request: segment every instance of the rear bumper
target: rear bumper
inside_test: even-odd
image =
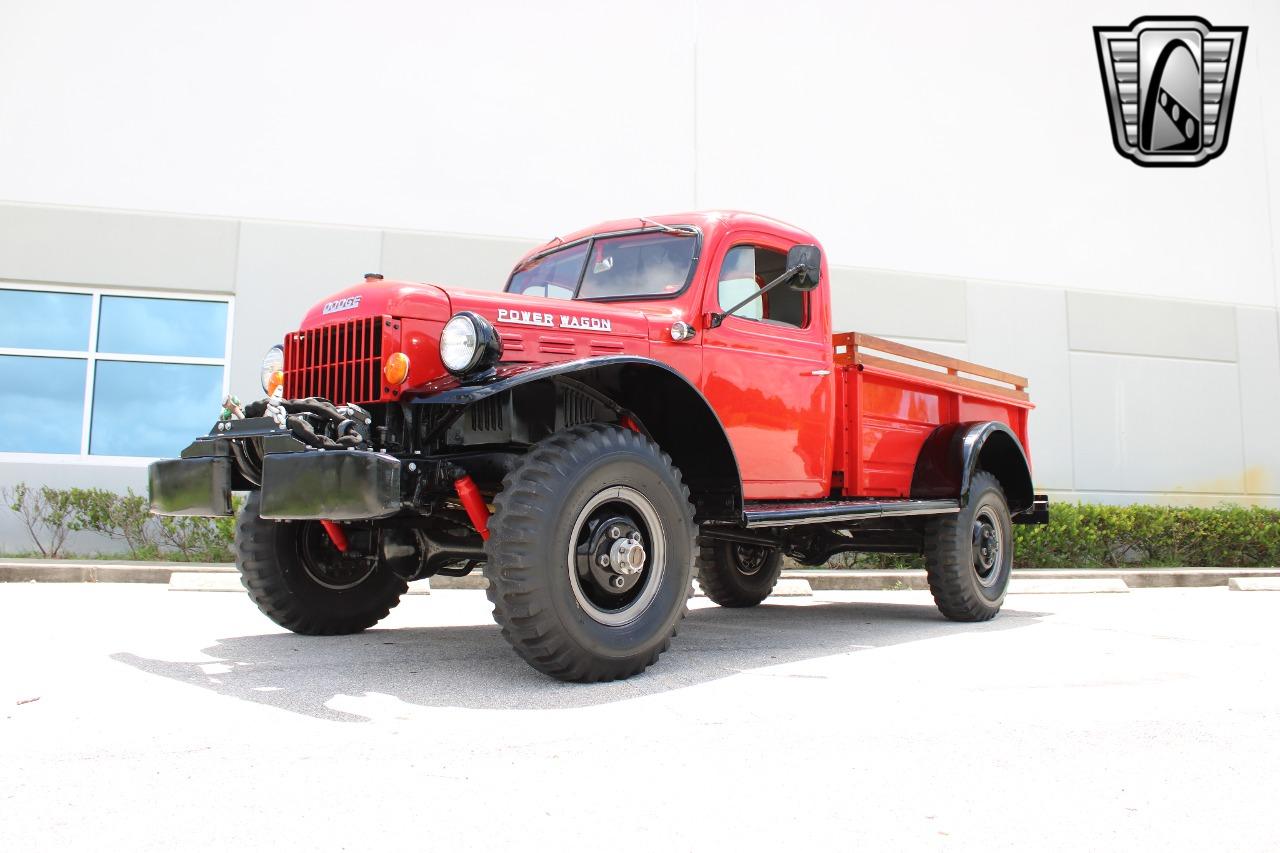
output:
[[[260,516],[283,520],[355,520],[384,518],[401,510],[401,467],[398,459],[385,454],[352,450],[303,451],[265,454],[262,463]],[[162,515],[231,516],[232,462],[228,455],[216,454],[153,462],[148,469],[151,512]]]
[[[1014,524],[1047,524],[1049,520],[1049,501],[1047,495],[1034,495],[1032,506],[1012,518]]]

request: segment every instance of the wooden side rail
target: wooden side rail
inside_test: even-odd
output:
[[[833,345],[836,349],[835,362],[840,365],[859,367],[865,366],[896,371],[933,380],[945,384],[1025,401],[1029,399],[1026,390],[1029,382],[1025,377],[861,333],[852,332],[833,334]],[[943,368],[944,372],[866,354],[863,350],[871,350]]]

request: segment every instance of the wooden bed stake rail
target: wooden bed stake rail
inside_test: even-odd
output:
[[[862,333],[853,332],[833,334],[833,346],[837,348],[835,363],[848,366],[864,366],[899,371],[986,393],[997,393],[1023,400],[1029,399],[1026,393],[1028,381],[1025,377],[920,349]],[[943,368],[946,373],[865,354],[860,350],[872,350]],[[989,381],[984,382],[959,375],[967,374]],[[1000,382],[1013,388],[1005,388],[988,382]],[[844,346],[845,352],[837,351]]]

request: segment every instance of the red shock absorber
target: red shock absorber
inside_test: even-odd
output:
[[[472,524],[484,540],[489,539],[489,532],[487,524],[490,514],[487,506],[477,486],[469,475],[464,474],[453,481],[459,498]]]
[[[637,433],[642,433],[638,422],[629,414],[625,413],[620,416],[619,425]]]
[[[345,532],[339,523],[329,520],[321,520],[321,524],[335,547],[339,552],[344,553],[348,552],[349,544]]]

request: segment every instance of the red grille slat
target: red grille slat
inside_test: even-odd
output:
[[[325,342],[325,354],[323,374],[325,386],[332,394],[338,394],[341,390],[336,388],[335,361],[337,355],[335,343],[336,329],[333,325],[324,328]]]
[[[286,393],[290,398],[323,397],[337,404],[373,402],[379,400],[381,387],[379,383],[383,343],[382,328],[389,318],[367,317],[330,324],[313,329],[291,333],[286,339],[285,358]]]
[[[366,351],[366,342],[368,339],[365,329],[366,323],[363,321],[356,325],[356,347],[357,351],[362,352]],[[354,369],[356,393],[363,399],[366,392],[366,384],[363,373],[358,365]]]
[[[316,337],[314,333],[304,331],[305,352],[302,367],[303,386],[297,396],[305,396],[314,385],[314,371],[313,366],[316,362],[315,351]]]

